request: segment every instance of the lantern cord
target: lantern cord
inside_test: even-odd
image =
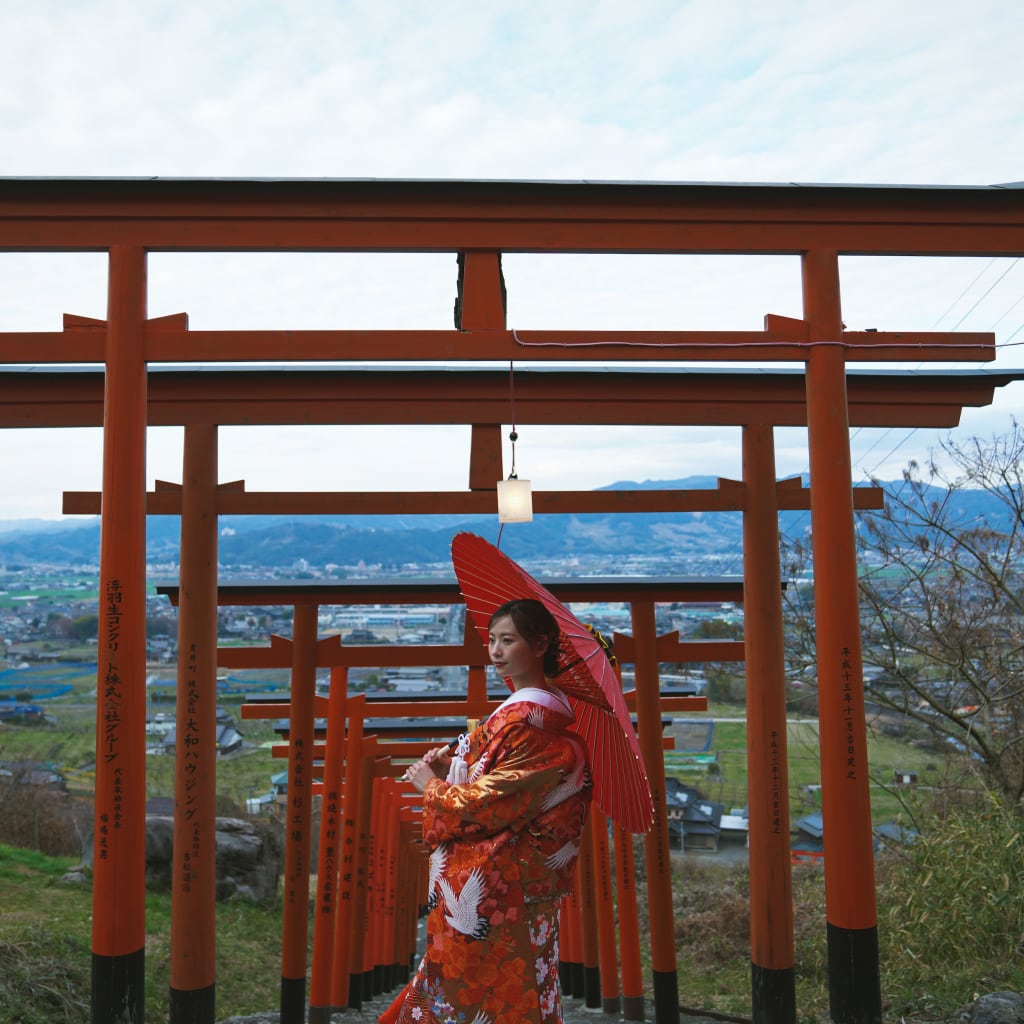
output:
[[[510,402],[511,410],[511,430],[509,437],[511,444],[511,466],[508,479],[517,479],[515,457],[515,448],[518,438],[518,434],[516,428],[516,410],[514,380],[514,372],[513,361],[510,360],[509,367]]]

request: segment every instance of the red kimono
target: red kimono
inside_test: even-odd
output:
[[[432,780],[423,793],[423,835],[431,852],[426,953],[414,977],[385,1018],[403,1024],[550,1024],[562,1020],[558,972],[558,915],[560,898],[571,890],[574,866],[591,793],[586,751],[581,739],[566,730],[574,718],[564,695],[533,688],[518,690],[461,744],[448,779],[465,778],[464,782]]]

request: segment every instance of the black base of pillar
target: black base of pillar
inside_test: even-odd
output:
[[[350,974],[349,985],[349,994],[347,1003],[347,1007],[351,1009],[361,1009],[363,1004],[362,991],[362,973],[357,974]]]
[[[144,1017],[145,964],[143,948],[133,953],[110,957],[93,954],[91,969],[91,1024],[119,1024],[126,1021],[142,1021]]]
[[[584,993],[585,1005],[589,1008],[599,1008],[601,1005],[601,991],[600,972],[598,967],[594,966],[584,966]]]
[[[585,979],[584,964],[573,962],[570,966],[572,981],[572,993],[575,998],[583,999],[585,995]]]
[[[752,990],[752,1024],[796,1024],[795,973],[793,968],[783,969],[772,969],[764,968],[752,963],[751,968]]]
[[[205,988],[197,990],[179,990],[172,987],[169,991],[169,1024],[215,1024],[215,984]]]
[[[621,998],[617,996],[615,997],[606,997],[602,998],[601,1007],[604,1013],[608,1015],[618,1015],[621,1011]]]
[[[678,980],[676,972],[652,971],[653,992],[655,1005],[655,1024],[678,1024],[679,1016]]]
[[[309,1024],[330,1024],[330,1020],[332,1015],[332,1008],[329,1006],[322,1007],[310,1005],[309,1009],[308,1018]]]
[[[827,924],[827,937],[830,1015],[835,1024],[881,1024],[882,1019],[878,941],[877,928],[863,929],[847,929]]]
[[[306,978],[286,978],[282,976],[281,982],[280,1005],[280,1024],[304,1024],[305,1016]]]
[[[559,960],[559,976],[561,991],[564,996],[570,996],[574,995],[572,987],[572,975],[571,964],[563,960]]]
[[[624,1019],[630,1021],[646,1021],[645,997],[641,996],[624,996],[622,999],[622,1014]]]
[[[368,1001],[372,1000],[374,993],[374,970],[372,969],[363,972],[361,976],[361,987],[363,1000]]]

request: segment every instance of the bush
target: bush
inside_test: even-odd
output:
[[[953,1005],[969,1001],[977,991],[1023,987],[1024,977],[1021,961],[1024,950],[1024,904],[1020,897],[1020,880],[1024,875],[1024,820],[1008,811],[994,797],[978,796],[973,808],[958,807],[940,819],[911,846],[879,860],[879,928],[883,962],[891,991],[902,993],[905,1011],[924,999]]]
[[[29,782],[28,770],[0,779],[0,834],[8,844],[41,852],[50,856],[81,856],[83,847],[83,835],[91,832],[91,810],[88,803],[69,797],[66,793]]]
[[[1024,877],[1024,819],[1009,812],[994,798],[975,793],[970,801],[944,800],[917,815],[924,832],[913,844],[880,851],[876,860],[880,971],[886,1016],[921,1021],[956,1020],[960,1009],[980,993],[1004,990],[1024,991],[1024,902],[1020,897],[1020,879]],[[745,865],[724,865],[714,858],[691,854],[673,858],[673,901],[680,984],[684,1003],[732,1014],[750,1013],[749,873]],[[824,878],[820,866],[794,866],[792,876],[796,996],[803,1019],[827,1019],[829,986]],[[647,925],[641,900],[641,919]]]
[[[677,951],[697,967],[712,967],[727,959],[750,960],[750,920],[748,871],[744,865],[721,867],[700,862],[694,855],[681,859],[681,869],[673,876],[673,902]]]

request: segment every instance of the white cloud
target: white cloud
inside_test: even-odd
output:
[[[868,0],[850,12],[815,0],[566,1],[407,4],[398,0],[209,0],[205,3],[39,0],[5,14],[5,61],[0,67],[0,174],[556,179],[983,184],[1024,179],[1023,90],[1014,74],[1024,9],[1012,0]],[[188,311],[192,327],[448,327],[456,287],[452,256],[155,255],[150,260],[150,315]],[[798,259],[509,255],[505,258],[510,324],[521,329],[658,327],[758,329],[765,313],[800,316]],[[997,366],[1022,366],[1024,266],[1005,261],[843,258],[843,313],[851,328],[995,330],[1003,348]],[[254,489],[336,478],[373,482],[375,469],[465,486],[466,444],[438,439],[328,432],[315,438],[274,430],[237,443],[225,430],[221,475],[245,477]],[[709,435],[641,428],[523,433],[523,472],[574,486],[699,473],[739,476],[738,431]],[[58,329],[62,312],[104,316],[106,267],[101,254],[0,254],[0,330]],[[16,431],[0,453],[5,490],[0,515],[54,514],[60,490],[98,487],[97,433]],[[863,431],[854,447],[896,469],[928,444],[925,433],[878,438]],[[176,432],[152,432],[151,475],[178,478],[181,446]],[[780,476],[807,468],[803,432],[779,433],[777,458]],[[1003,423],[1021,404],[1012,387],[989,410],[965,413],[963,425]]]

